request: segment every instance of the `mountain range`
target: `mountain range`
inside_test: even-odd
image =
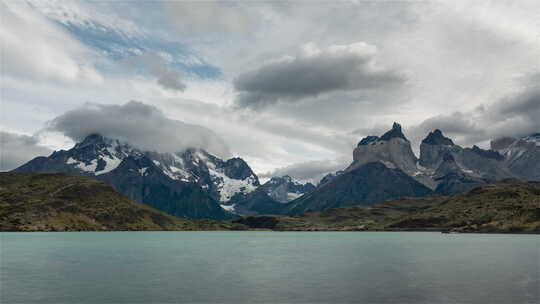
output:
[[[37,157],[13,171],[17,172],[72,173],[98,179],[110,185],[116,190],[131,199],[148,205],[173,216],[192,218],[229,219],[239,216],[263,214],[295,214],[313,210],[324,210],[339,207],[359,205],[371,205],[388,199],[400,197],[420,197],[434,193],[448,195],[459,194],[479,185],[510,178],[529,180],[540,180],[540,134],[536,133],[522,138],[503,138],[491,141],[491,150],[485,150],[478,147],[464,148],[456,144],[439,130],[431,131],[420,144],[420,158],[413,153],[410,142],[403,133],[400,124],[394,123],[391,129],[380,137],[371,135],[361,139],[353,153],[353,161],[346,169],[326,175],[317,186],[310,183],[300,183],[290,176],[274,177],[263,184],[245,161],[237,157],[226,160],[221,159],[201,149],[190,149],[174,153],[162,153],[141,150],[125,142],[92,133],[69,150],[54,151],[49,157]]]

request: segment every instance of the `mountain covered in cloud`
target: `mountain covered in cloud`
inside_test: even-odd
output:
[[[219,205],[227,201],[234,195],[240,193],[246,194],[256,189],[259,185],[258,177],[253,173],[248,165],[240,158],[232,158],[226,161],[212,155],[201,149],[188,149],[182,152],[172,153],[163,153],[144,151],[123,142],[93,133],[69,150],[56,151],[48,157],[38,157],[16,169],[17,172],[63,172],[95,177],[112,185],[116,190],[137,201],[145,203],[172,215],[196,218],[205,218],[224,219],[233,216]]]
[[[47,157],[37,157],[13,171],[20,172],[55,172],[70,173],[97,178],[111,185],[118,191],[132,199],[149,205],[172,215],[193,218],[201,218],[224,219],[239,215],[273,213],[282,213],[286,203],[314,190],[315,186],[309,183],[303,184],[288,176],[273,178],[261,186],[257,176],[245,161],[237,157],[224,160],[202,149],[187,149],[176,153],[146,151],[133,146],[129,143],[97,134],[90,134],[71,149],[56,151]]]

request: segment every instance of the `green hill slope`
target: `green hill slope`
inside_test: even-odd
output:
[[[495,184],[479,186],[462,195],[448,196],[435,195],[417,198],[407,198],[393,199],[371,206],[357,206],[331,209],[323,211],[309,212],[294,216],[257,216],[238,219],[233,222],[247,225],[251,228],[261,228],[279,230],[420,230],[472,232],[540,232],[540,183],[507,182]]]
[[[229,229],[233,226],[229,223],[206,220],[195,220],[173,217],[145,205],[131,201],[126,197],[118,193],[101,181],[76,175],[62,174],[10,173],[0,173],[0,231],[92,231],[115,230],[216,230]]]

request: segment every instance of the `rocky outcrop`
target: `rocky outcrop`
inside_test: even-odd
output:
[[[432,132],[430,132],[426,138],[422,140],[420,147],[420,153],[419,164],[424,167],[429,168],[437,168],[443,160],[443,157],[448,154],[454,154],[459,152],[459,146],[454,145],[453,141],[449,138],[445,137],[442,132],[438,128]]]
[[[380,137],[379,140],[382,140],[387,141],[393,138],[400,138],[406,141],[408,141],[404,134],[403,134],[401,125],[396,122],[394,122],[392,128]]]
[[[423,140],[422,139],[422,143],[432,145],[445,145],[450,146],[454,145],[453,141],[449,138],[444,136],[441,130],[439,129],[435,129],[435,130],[429,133],[427,137]]]
[[[389,168],[398,168],[412,176],[417,170],[416,164],[417,160],[411,148],[410,143],[403,134],[401,127],[398,123],[394,123],[391,129],[379,138],[375,136],[369,136],[361,140],[357,147],[353,150],[353,162],[345,171],[351,171],[365,164],[373,162],[380,162]]]

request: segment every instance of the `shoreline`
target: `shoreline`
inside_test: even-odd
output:
[[[447,234],[489,234],[493,235],[497,234],[506,235],[540,235],[540,231],[525,231],[521,232],[499,231],[475,231],[459,232],[439,230],[421,229],[386,230],[334,230],[330,229],[312,230],[286,230],[264,229],[227,230],[222,230],[90,230],[78,231],[74,230],[70,231],[46,231],[42,230],[30,231],[0,231],[0,233],[51,233],[94,232],[171,232],[254,232],[258,231],[265,232],[319,232],[356,232],[360,233],[365,232],[424,232]]]

